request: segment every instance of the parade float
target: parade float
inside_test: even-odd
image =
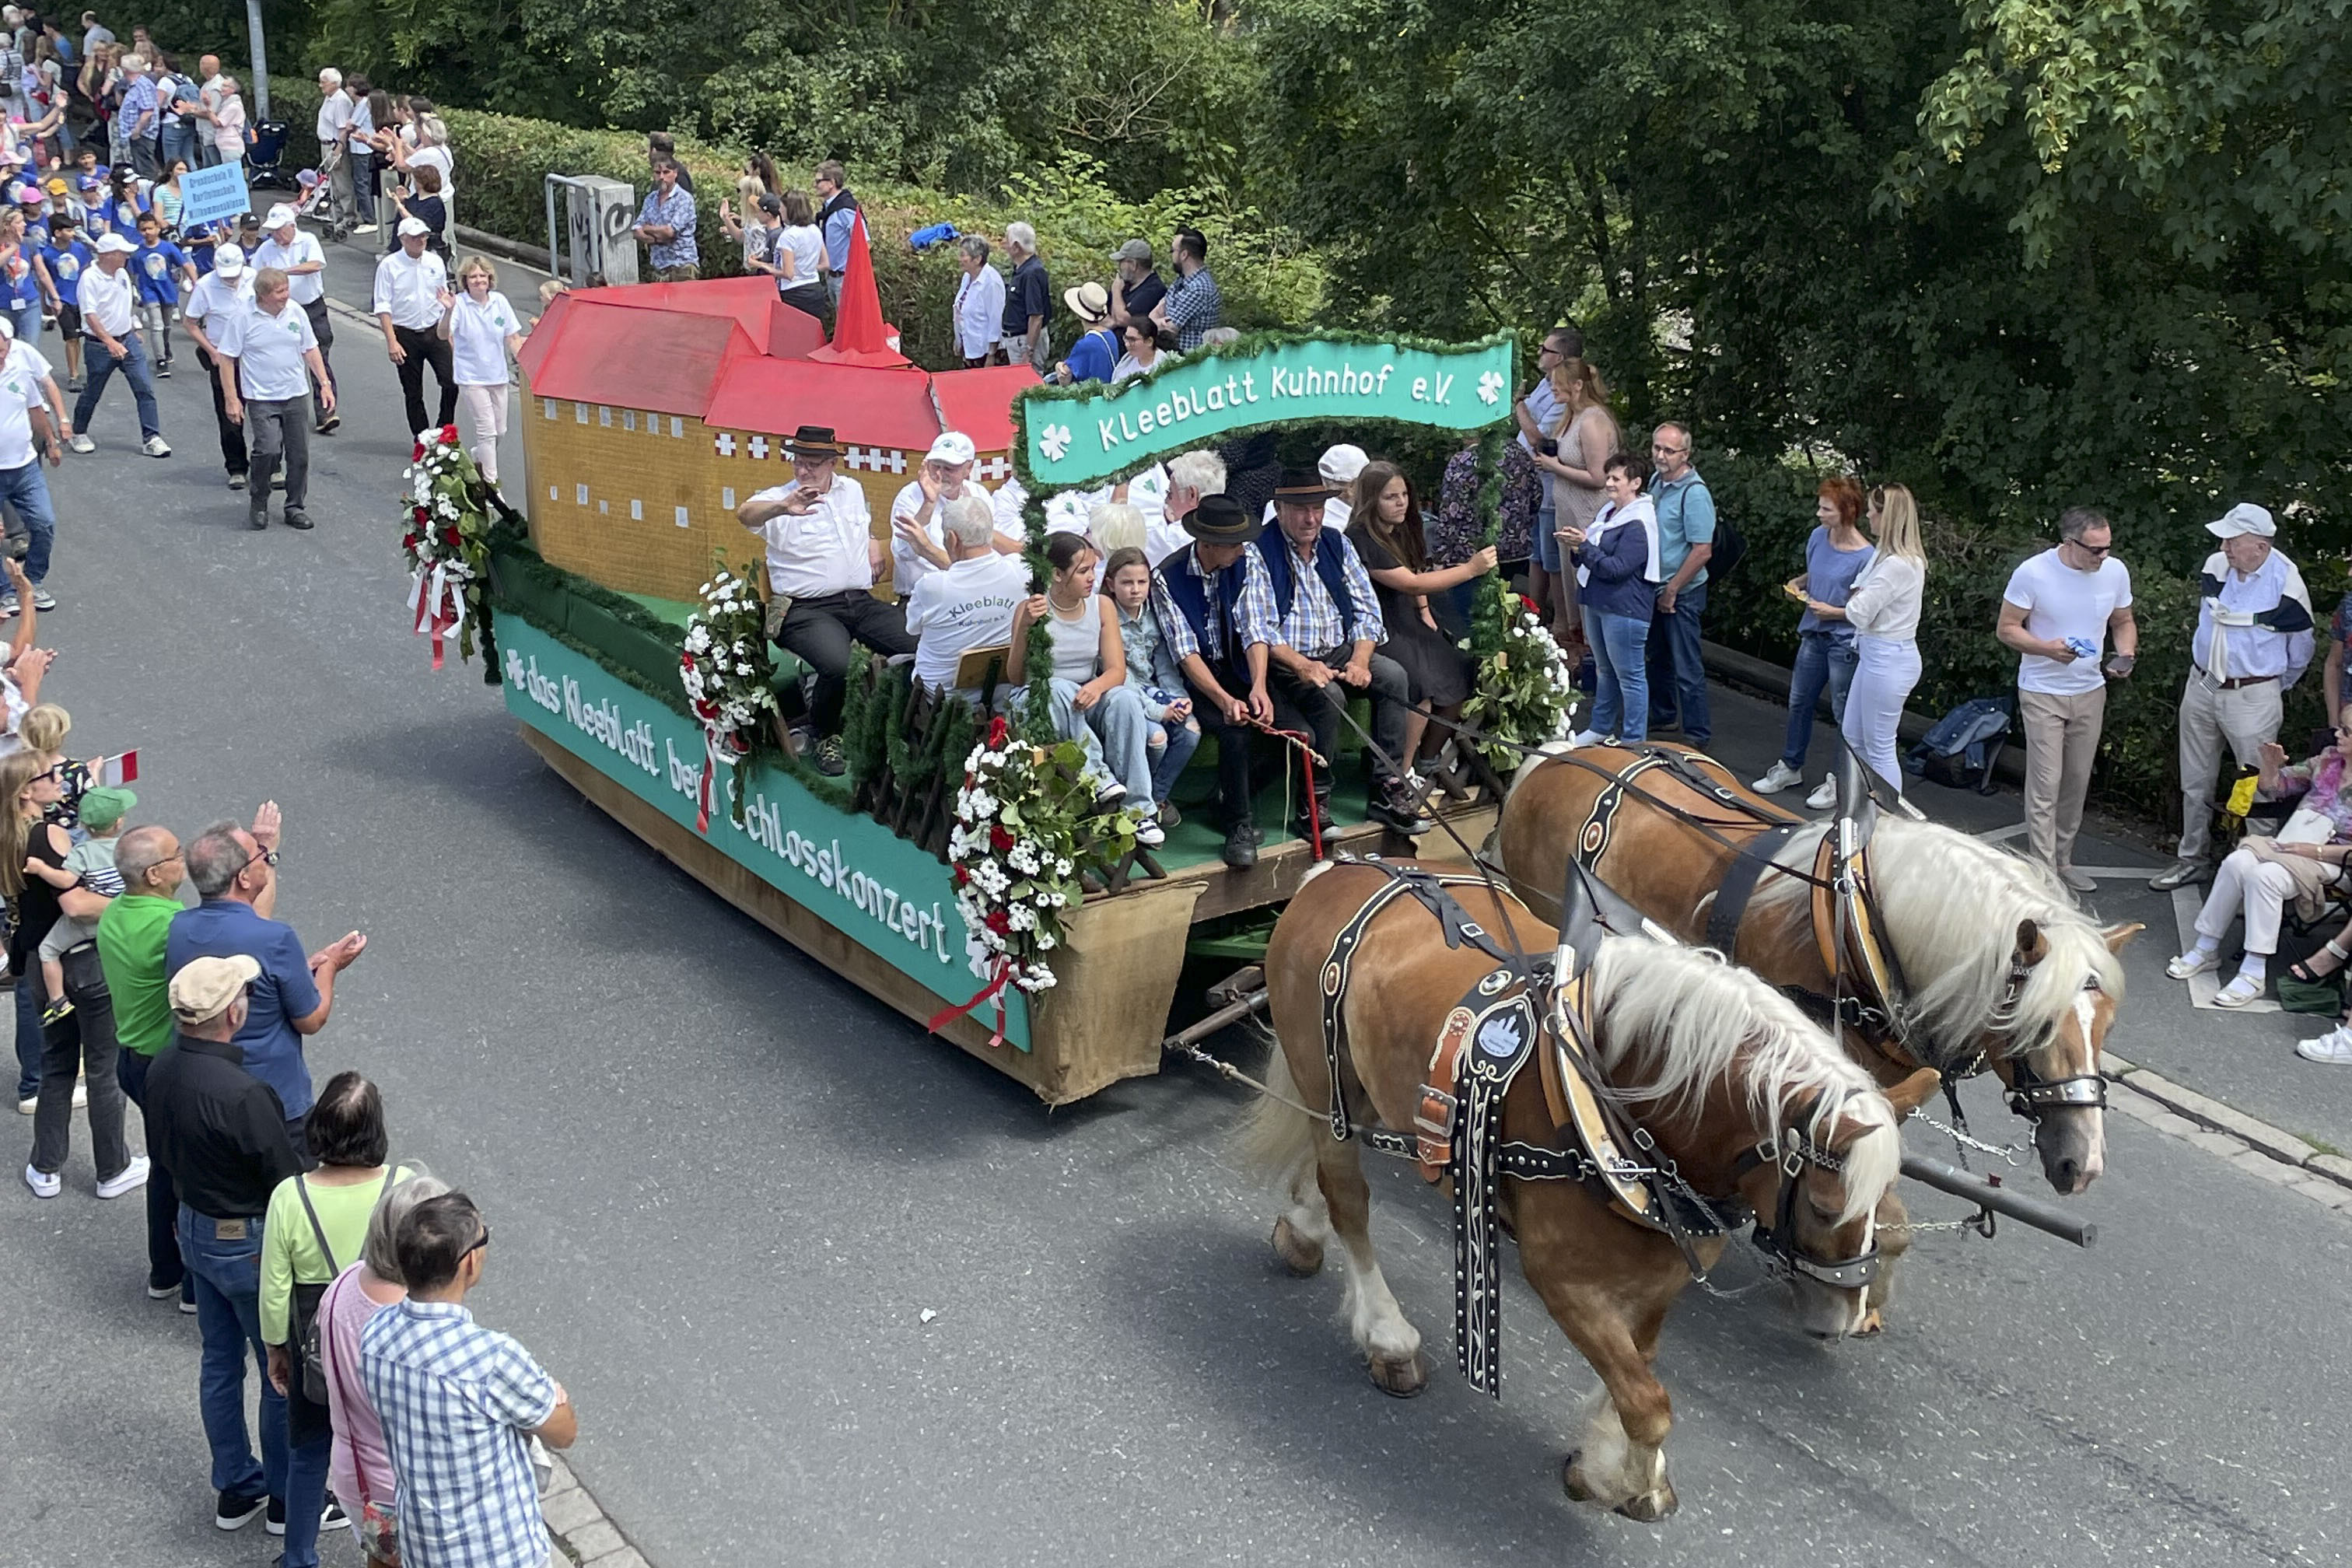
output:
[[[908,362],[883,318],[860,237],[832,339],[759,278],[577,290],[556,298],[520,353],[526,478],[497,500],[481,488],[452,432],[425,432],[415,454],[406,550],[417,631],[483,659],[529,745],[567,783],[681,868],[827,967],[1059,1105],[1158,1068],[1188,951],[1240,963],[1318,857],[1305,840],[1273,829],[1255,868],[1227,868],[1205,808],[1149,852],[1134,844],[1131,818],[1092,815],[1073,744],[927,692],[879,658],[854,676],[844,729],[848,774],[827,778],[795,754],[788,716],[798,709],[802,669],[763,635],[761,542],[733,514],[752,493],[792,479],[786,438],[803,423],[834,427],[886,542],[890,503],[943,429],[972,437],[982,483],[1021,481],[1034,561],[1040,563],[1048,501],[1130,478],[1173,453],[1289,424],[1483,432],[1486,515],[1512,395],[1510,342],[1448,344],[1255,335],[1118,386],[1046,387],[1025,366],[929,372]],[[1556,647],[1495,579],[1483,585],[1473,647],[1495,732],[1540,742],[1560,726],[1568,681]],[[1364,818],[1362,792],[1341,784],[1335,806],[1347,850],[1410,854],[1411,842]],[[1471,842],[1492,823],[1494,773],[1487,786],[1454,798],[1444,812]],[[1283,792],[1301,785],[1269,752],[1260,822],[1286,822]],[[1186,805],[1213,796],[1213,742],[1175,792]]]

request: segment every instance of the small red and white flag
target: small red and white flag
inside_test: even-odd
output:
[[[122,787],[133,783],[140,777],[138,751],[133,750],[121,754],[105,757],[101,768],[101,783],[108,787]]]

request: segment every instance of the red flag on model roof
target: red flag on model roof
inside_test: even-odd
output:
[[[904,367],[911,363],[898,350],[898,331],[884,321],[872,265],[866,226],[862,214],[852,228],[847,260],[832,342],[810,353],[812,361],[874,367]]]

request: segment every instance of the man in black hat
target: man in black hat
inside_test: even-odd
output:
[[[1375,651],[1387,636],[1372,584],[1352,544],[1340,531],[1324,527],[1325,504],[1336,492],[1315,468],[1289,468],[1275,492],[1276,521],[1265,527],[1255,547],[1265,564],[1276,617],[1276,640],[1271,650],[1270,686],[1281,728],[1308,731],[1321,757],[1337,759],[1342,714],[1352,692],[1370,695],[1376,752],[1370,758],[1370,815],[1407,835],[1426,832],[1431,827],[1409,785],[1390,764],[1403,754],[1411,686],[1402,666]],[[1329,814],[1330,770],[1318,768],[1314,781],[1318,817],[1327,841],[1337,834]]]
[[[1241,503],[1226,494],[1203,495],[1182,524],[1192,540],[1164,559],[1153,576],[1153,607],[1166,640],[1191,689],[1200,723],[1218,742],[1220,803],[1227,829],[1223,860],[1237,869],[1254,867],[1262,836],[1255,825],[1250,762],[1251,730],[1269,723],[1275,711],[1266,683],[1276,624],[1271,589],[1261,555],[1250,546],[1258,531]]]
[[[817,675],[810,718],[816,738],[813,760],[821,772],[838,776],[845,769],[839,732],[853,641],[888,655],[913,654],[917,640],[906,631],[902,608],[876,599],[870,591],[882,562],[882,544],[873,537],[869,510],[861,487],[836,469],[843,450],[831,427],[803,425],[786,447],[795,471],[792,482],[756,492],[736,510],[742,526],[764,537],[770,581],[770,620],[776,643],[808,665]]]

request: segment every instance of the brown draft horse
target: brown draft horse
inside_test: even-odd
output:
[[[1882,1084],[1897,1083],[1921,1062],[1957,1076],[1982,1062],[2015,1090],[2020,1067],[2044,1085],[2095,1077],[2103,1043],[2124,997],[2124,972],[2116,956],[2141,925],[2100,929],[2049,872],[2034,863],[1947,826],[1889,816],[1879,820],[1868,850],[1872,884],[1908,994],[1900,998],[1911,1033],[1899,1047],[1885,1034],[1847,1028],[1842,1037]],[[1630,780],[1598,854],[1584,857],[1594,874],[1650,918],[1691,942],[1705,942],[1713,901],[1736,853],[1670,811],[1695,816],[1736,846],[1764,833],[1760,821],[1784,816],[1703,753],[1652,742],[1643,750],[1674,752],[1755,806],[1759,818],[1730,808],[1660,766]],[[1523,764],[1505,802],[1496,845],[1512,888],[1538,911],[1556,909],[1567,867],[1613,775],[1641,757],[1635,748],[1596,746]],[[1767,870],[1757,883],[1730,957],[1772,984],[1826,996],[1833,984],[1816,939],[1810,886],[1799,876]],[[2080,1193],[2104,1169],[2104,1115],[2097,1104],[2038,1108],[2033,1140],[2047,1179],[2060,1194]],[[1800,829],[1773,862],[1809,874],[1825,824]],[[1900,1201],[1891,1196],[1881,1225],[1901,1223]],[[1907,1243],[1901,1232],[1888,1235],[1889,1265]],[[1891,1289],[1891,1267],[1874,1286],[1877,1305]]]
[[[1808,1258],[1854,1258],[1871,1252],[1875,1209],[1898,1173],[1897,1122],[1935,1087],[1932,1071],[1886,1094],[1792,1004],[1754,976],[1699,950],[1616,935],[1601,939],[1591,970],[1590,1014],[1596,1068],[1696,1192],[1775,1214],[1783,1173],[1769,1161],[1738,1174],[1739,1155],[1796,1126],[1828,1159],[1801,1168],[1788,1240]],[[1419,1332],[1403,1316],[1373,1254],[1360,1139],[1335,1139],[1327,1114],[1307,1115],[1286,1100],[1328,1112],[1329,1093],[1320,984],[1336,937],[1387,879],[1376,867],[1337,863],[1312,875],[1278,920],[1265,954],[1270,1018],[1280,1040],[1247,1135],[1253,1161],[1276,1177],[1282,1205],[1272,1244],[1293,1273],[1315,1274],[1334,1233],[1343,1250],[1346,1313],[1376,1384],[1395,1395],[1418,1393],[1427,1377]],[[1523,1270],[1556,1322],[1602,1379],[1584,1407],[1584,1434],[1562,1471],[1570,1495],[1648,1521],[1675,1506],[1662,1449],[1672,1422],[1669,1396],[1653,1371],[1662,1321],[1692,1274],[1675,1241],[1619,1214],[1605,1196],[1574,1181],[1523,1181],[1506,1174],[1498,1210],[1516,1236]],[[1435,917],[1412,899],[1398,899],[1372,919],[1356,952],[1339,1006],[1345,1100],[1353,1123],[1410,1130],[1444,1016],[1496,962],[1472,947],[1447,948]],[[1551,952],[1557,934],[1509,896],[1473,886],[1451,889],[1470,917],[1536,955]],[[1801,1319],[1826,1337],[1853,1331],[1866,1316],[1865,1291],[1795,1280]],[[1501,1103],[1501,1137],[1540,1142],[1550,1139],[1553,1120],[1531,1064]],[[1694,1243],[1701,1267],[1711,1269],[1725,1246],[1722,1237]]]

